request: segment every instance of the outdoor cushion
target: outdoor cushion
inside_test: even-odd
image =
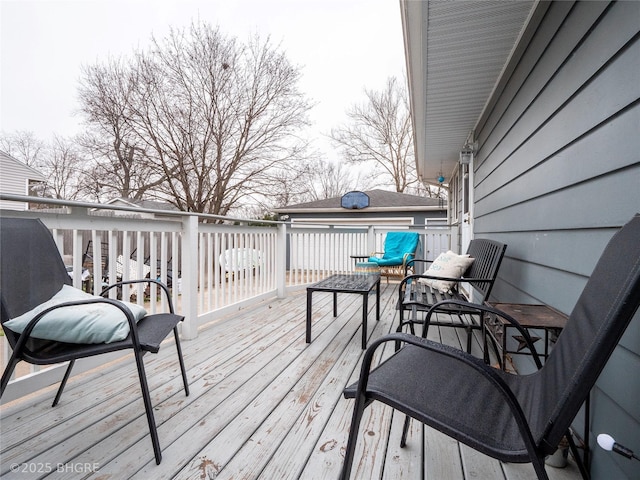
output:
[[[410,255],[414,255],[419,242],[419,235],[415,232],[389,232],[385,237],[383,258],[372,256],[367,260],[376,263],[381,266],[392,266],[403,265],[406,260],[405,256]]]
[[[418,233],[414,232],[389,232],[385,238],[384,249],[385,253],[385,257],[398,257],[402,258],[405,253],[414,253],[417,247],[419,239]]]
[[[433,262],[424,275],[451,278],[461,278],[465,271],[470,267],[474,260],[468,255],[458,255],[451,251],[445,253],[441,253]],[[455,281],[419,278],[418,282],[423,283],[443,293],[448,293],[456,283]]]
[[[403,255],[398,257],[384,258],[370,257],[368,261],[374,263],[378,264],[380,266],[392,266],[401,265],[403,262]]]
[[[122,311],[115,306],[107,303],[93,303],[60,308],[47,313],[36,325],[31,333],[32,337],[69,343],[89,344],[110,343],[123,340],[128,336],[130,328],[126,317]],[[29,311],[8,321],[3,325],[17,333],[21,333],[35,316],[46,309],[65,302],[82,301],[102,298],[84,292],[65,284],[52,298]],[[145,309],[139,305],[127,302],[121,302],[131,310],[136,322],[143,318],[147,313]]]

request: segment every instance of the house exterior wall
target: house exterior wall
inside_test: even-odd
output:
[[[0,152],[0,192],[7,194],[22,195],[28,195],[29,180],[38,181],[45,181],[42,175],[13,158],[3,152]],[[25,210],[29,207],[26,203],[21,205],[15,202],[4,201],[0,200],[0,209]]]
[[[610,2],[551,2],[542,21],[537,25],[521,55],[511,60],[518,63],[489,104],[475,131],[478,147],[474,163],[474,237],[491,238],[509,245],[492,296],[495,301],[548,304],[569,315],[609,238],[640,209],[640,2],[630,1]],[[640,448],[640,376],[628,373],[640,371],[640,315],[636,315],[592,393],[591,435],[592,479],[637,478],[637,464],[595,447],[597,434],[605,432],[637,452]],[[580,415],[574,423],[582,431]]]

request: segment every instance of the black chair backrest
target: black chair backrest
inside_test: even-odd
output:
[[[593,271],[543,369],[530,377],[540,377],[534,382],[540,384],[533,388],[525,386],[526,392],[521,392],[521,400],[532,402],[530,406],[537,412],[532,420],[532,430],[536,439],[536,433],[552,446],[557,445],[578,412],[638,308],[640,301],[640,213],[615,234],[608,244]]]
[[[485,282],[469,282],[471,286],[481,294],[482,298],[477,300],[481,302],[488,299],[492,289],[507,246],[504,244],[493,240],[485,239],[473,239],[470,243],[467,252],[475,260],[467,270],[463,276],[467,278],[486,278],[492,280]]]
[[[39,219],[8,218],[0,216],[0,278],[1,322],[3,323],[32,309],[48,300],[60,290],[64,284],[71,285],[71,278],[67,272],[62,258],[50,232]],[[11,345],[15,345],[16,335],[5,329],[5,334]]]

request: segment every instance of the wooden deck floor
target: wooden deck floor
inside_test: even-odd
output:
[[[313,342],[307,346],[304,340],[305,294],[301,292],[236,313],[202,330],[196,340],[182,342],[192,395],[184,397],[172,343],[165,344],[158,355],[146,355],[145,359],[163,454],[162,465],[155,465],[134,364],[131,357],[71,380],[58,407],[51,408],[53,389],[2,407],[0,475],[4,478],[191,479],[336,479],[341,467],[353,403],[341,396],[342,389],[356,377],[362,352],[360,345],[361,299],[356,295],[339,294],[339,317],[332,319],[331,294],[314,294]],[[398,448],[403,417],[375,402],[364,415],[352,479],[494,479],[523,480],[536,478],[530,465],[501,464],[413,421],[407,448]],[[383,284],[381,321],[376,323],[371,311],[369,324],[370,340],[394,329],[396,319],[394,284]],[[579,479],[578,470],[572,462],[566,469],[547,468],[552,480]],[[443,341],[456,344],[454,329],[442,329]]]

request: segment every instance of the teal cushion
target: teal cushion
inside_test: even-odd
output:
[[[32,331],[31,336],[37,338],[70,343],[90,344],[103,343],[110,343],[123,340],[128,336],[130,329],[126,316],[120,309],[113,305],[106,303],[95,303],[93,304],[76,305],[56,309],[46,314],[36,325]],[[13,331],[20,334],[34,317],[46,309],[62,303],[103,298],[91,295],[68,285],[64,285],[61,290],[50,299],[26,313],[8,321],[3,325]],[[127,302],[122,302],[132,313],[136,322],[143,318],[147,313],[145,309],[139,305]]]
[[[400,257],[400,263],[402,262],[402,258],[405,253],[415,253],[419,240],[419,235],[415,232],[388,232],[385,238],[384,247],[384,258],[395,258]]]
[[[395,266],[402,265],[403,263],[403,256],[399,256],[401,257],[381,258],[371,257],[369,258],[369,262],[374,262],[378,264],[380,266]]]

